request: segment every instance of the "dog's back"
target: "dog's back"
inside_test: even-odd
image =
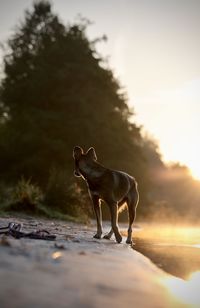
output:
[[[88,186],[90,190],[90,192],[94,194],[98,194],[100,198],[107,202],[113,201],[114,202],[119,202],[127,196],[131,188],[138,186],[134,178],[126,173],[121,171],[106,169],[103,166],[102,170],[102,174],[97,176],[91,176],[93,177],[87,179]]]

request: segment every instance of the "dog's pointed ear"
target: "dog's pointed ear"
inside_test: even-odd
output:
[[[86,154],[92,158],[92,159],[97,160],[97,156],[94,148],[92,147],[90,148],[89,148]]]
[[[83,153],[83,149],[81,147],[77,146],[75,146],[73,150],[73,158],[75,159],[79,159],[80,157]]]

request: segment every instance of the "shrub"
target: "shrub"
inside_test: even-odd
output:
[[[26,179],[22,177],[14,188],[10,191],[10,195],[7,200],[8,205],[9,203],[9,208],[11,211],[14,210],[28,212],[37,212],[37,206],[42,202],[44,197],[40,187],[35,184],[31,183],[31,179],[26,180]]]
[[[55,168],[51,170],[46,190],[45,195],[44,203],[50,208],[59,211],[68,215],[81,218],[85,218],[89,217],[90,213],[90,203],[89,199],[87,195],[77,182],[72,178],[68,176],[66,171],[59,170]]]
[[[79,222],[88,222],[91,209],[90,202],[88,196],[80,186],[80,185],[71,178],[67,176],[66,172],[62,171],[63,170],[52,169],[50,174],[45,193],[42,192],[41,188],[37,185],[32,183],[31,179],[26,179],[22,177],[15,186],[8,186],[3,183],[0,183],[0,211],[3,215],[4,212],[14,212],[21,213],[21,212],[33,215],[42,215],[50,218],[67,220]]]

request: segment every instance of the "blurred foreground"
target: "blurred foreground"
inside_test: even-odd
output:
[[[166,282],[172,277],[160,270],[145,257],[125,244],[117,244],[112,240],[93,240],[94,228],[78,224],[38,219],[14,219],[23,224],[24,231],[29,231],[37,229],[46,229],[57,236],[56,241],[32,240],[23,238],[19,240],[7,238],[0,239],[0,272],[1,286],[0,291],[1,307],[57,307],[122,307],[153,307],[184,307],[191,302],[173,294]],[[0,219],[0,224],[7,225],[8,221],[14,220],[10,218]]]

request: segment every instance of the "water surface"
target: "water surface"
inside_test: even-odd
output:
[[[196,226],[184,226],[160,224],[149,225],[147,224],[141,224],[140,227],[134,230],[134,237],[133,239],[134,243],[133,248],[146,256],[159,267],[165,271],[170,274],[186,280],[190,278],[193,273],[200,271],[200,228]]]

